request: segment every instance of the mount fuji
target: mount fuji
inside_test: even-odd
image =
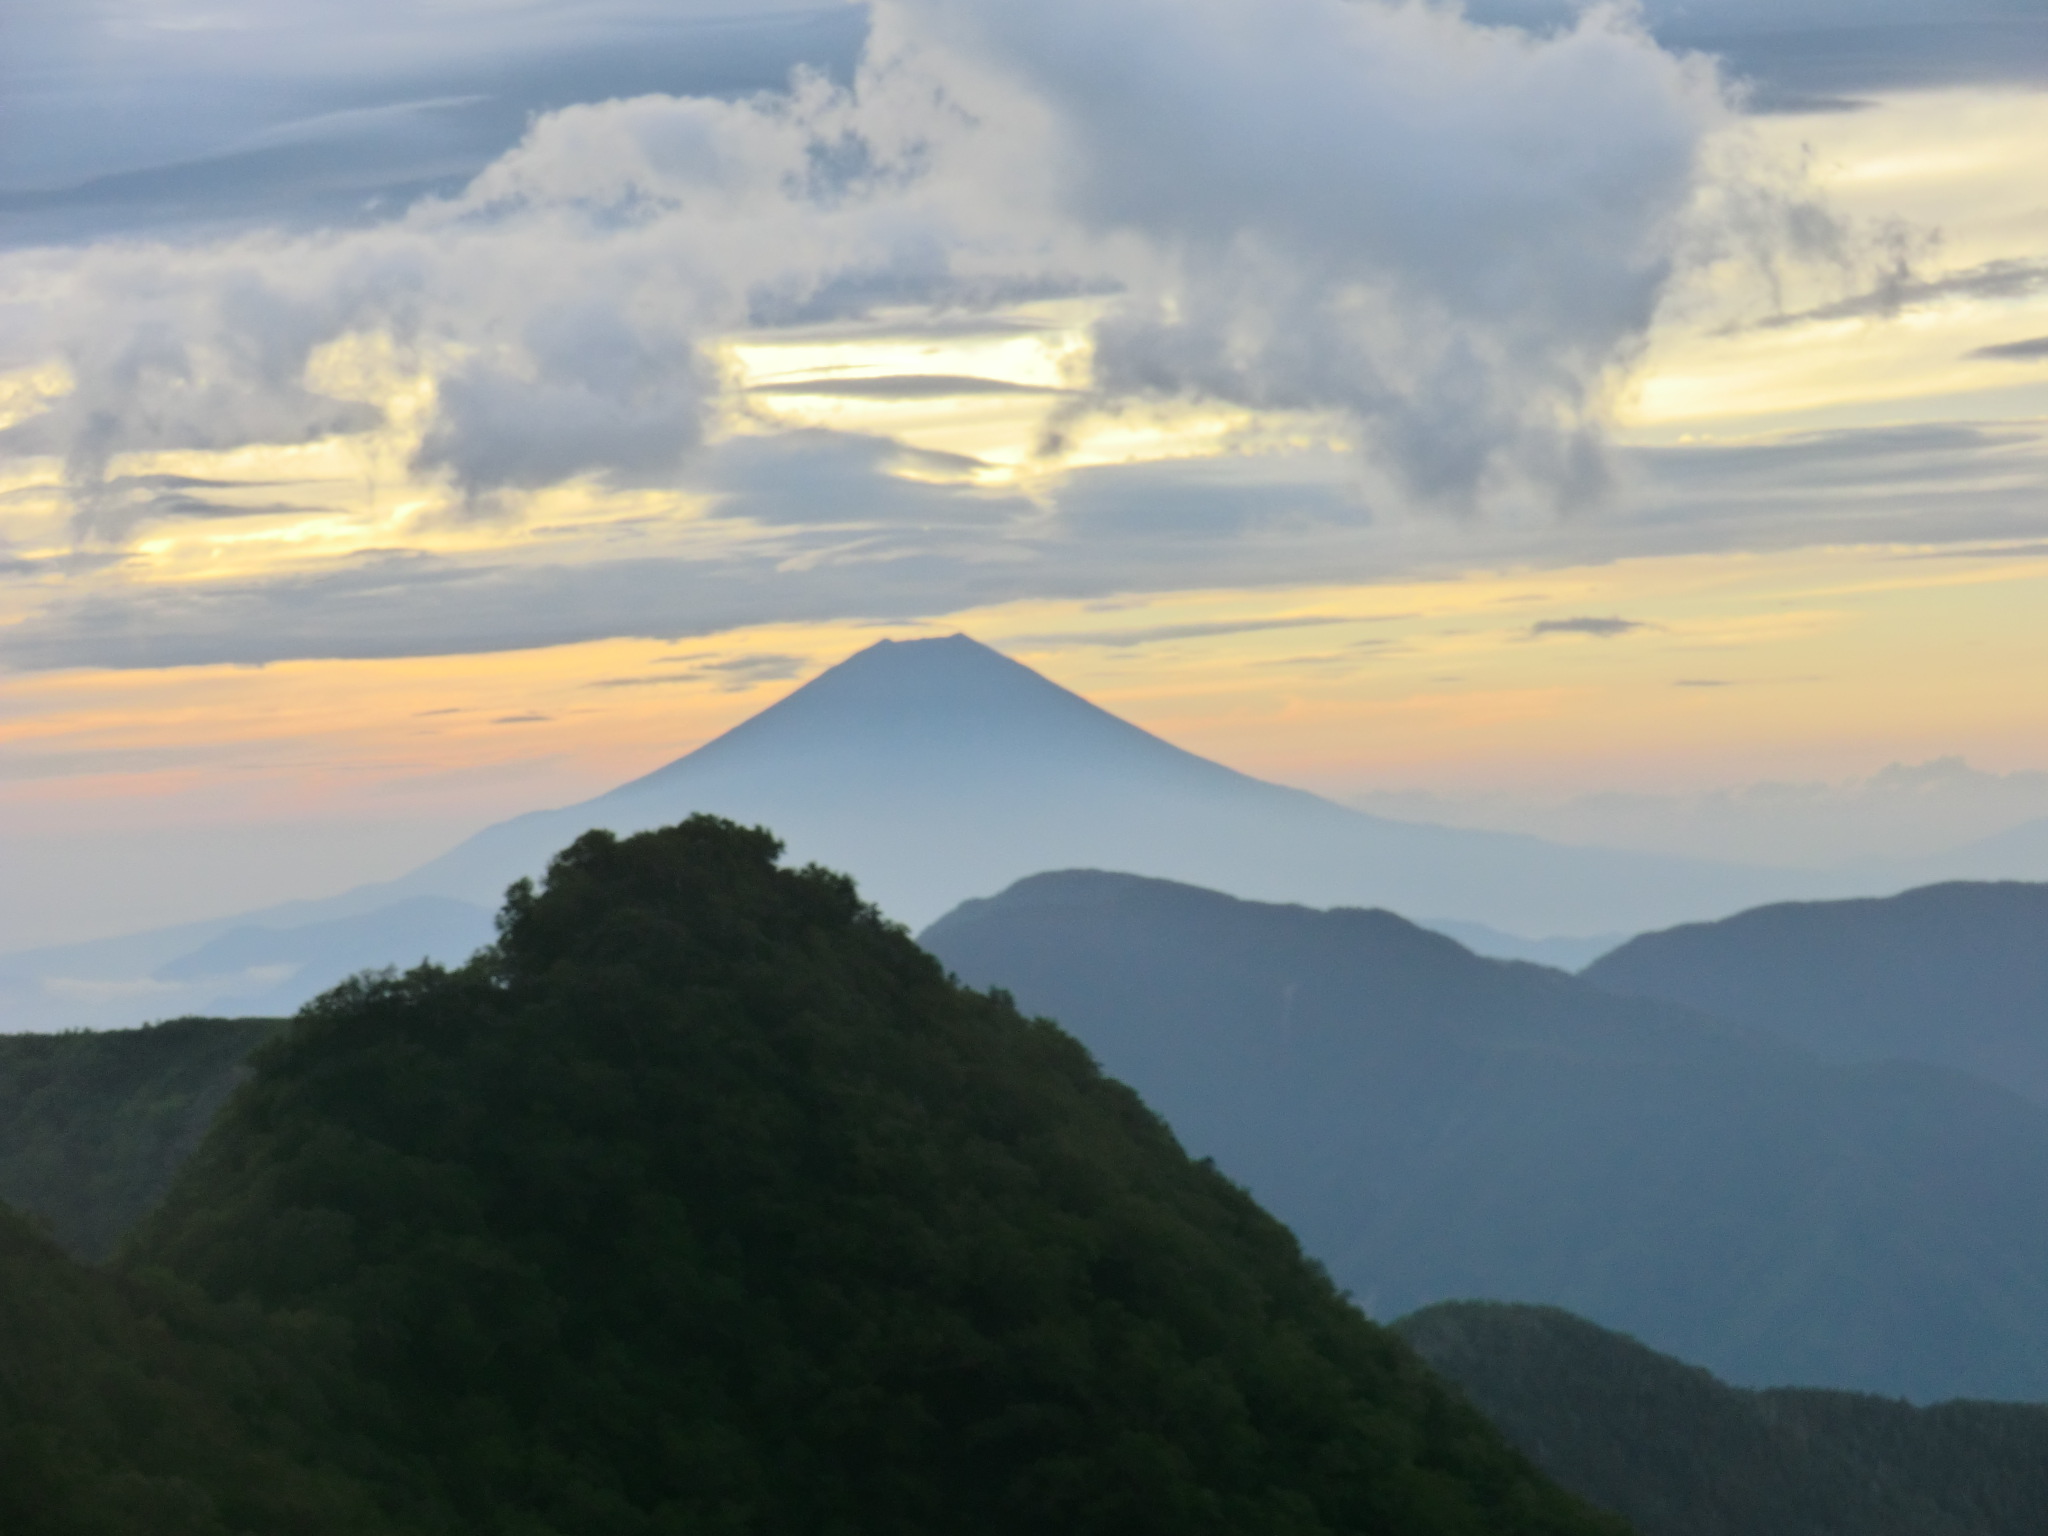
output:
[[[488,900],[590,826],[630,833],[704,811],[770,827],[787,842],[789,858],[853,872],[866,895],[892,917],[919,928],[966,899],[1043,870],[1085,866],[1158,875],[1261,899],[1392,908],[1529,931],[1641,930],[1679,912],[1734,908],[1774,880],[1760,871],[1556,845],[1531,837],[1457,830],[1371,817],[1309,793],[1256,779],[1169,744],[962,634],[940,639],[877,642],[696,751],[587,803],[501,822],[397,883],[393,893]]]
[[[1524,933],[1627,932],[1727,914],[1757,901],[1805,894],[1798,874],[1554,844],[1530,837],[1385,820],[1237,772],[1163,741],[963,634],[946,638],[877,642],[687,756],[589,801],[499,822],[402,878],[322,900],[119,939],[0,957],[0,1030],[136,1023],[139,1017],[210,1009],[284,1011],[356,968],[460,957],[490,936],[489,916],[510,881],[542,873],[551,855],[592,827],[628,834],[704,811],[773,829],[792,859],[849,871],[886,915],[919,929],[959,903],[1041,871],[1086,867],[1163,877],[1260,900],[1368,907]]]

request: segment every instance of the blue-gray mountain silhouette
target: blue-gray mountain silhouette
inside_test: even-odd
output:
[[[1718,920],[1638,936],[1589,966],[1582,975],[1610,991],[1679,1002],[1787,1039],[1833,1060],[1919,1060],[1967,1071],[2048,1104],[2048,884],[1955,882],[1921,888],[1891,898],[1774,904]]]
[[[1705,915],[1740,904],[1739,892],[1782,888],[1782,873],[1554,845],[1532,837],[1447,829],[1370,817],[1303,791],[1263,782],[1171,745],[964,635],[872,645],[691,754],[587,803],[494,826],[400,883],[406,891],[486,900],[582,830],[599,825],[624,833],[667,824],[698,810],[774,827],[796,857],[851,871],[886,914],[914,925],[1035,871],[1081,864],[1194,881],[1259,898],[1376,904],[1528,931],[1636,931],[1674,911]]]
[[[1409,913],[1537,934],[1633,932],[1816,890],[1796,874],[1554,844],[1533,837],[1405,823],[1367,815],[1299,790],[1264,782],[1171,745],[966,636],[873,644],[704,746],[653,772],[579,805],[530,813],[492,826],[400,880],[207,925],[0,959],[0,1028],[127,1025],[177,1012],[231,1012],[288,1005],[272,981],[248,978],[213,989],[172,984],[191,951],[239,925],[278,931],[265,953],[321,977],[338,945],[365,965],[356,930],[327,925],[428,896],[471,904],[477,929],[513,879],[540,875],[550,854],[595,827],[630,835],[704,812],[774,828],[795,858],[850,872],[888,916],[915,926],[1032,873],[1082,864],[1183,880],[1253,898],[1386,906]],[[467,950],[401,931],[378,964],[460,959]]]
[[[2048,1109],[1945,1069],[1906,1063],[1841,1065],[1668,1003],[1617,996],[1553,969],[1483,959],[1388,912],[1264,905],[1168,882],[1086,871],[1042,875],[947,915],[921,941],[969,984],[1008,988],[1026,1010],[1056,1018],[1165,1117],[1191,1151],[1209,1156],[1291,1226],[1372,1313],[1390,1317],[1442,1299],[1485,1297],[1562,1306],[1747,1385],[1824,1385],[1927,1399],[1966,1396],[2048,1400]]]

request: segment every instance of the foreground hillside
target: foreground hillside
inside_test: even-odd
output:
[[[1467,1394],[1514,1442],[1567,1487],[1629,1518],[1645,1536],[2033,1536],[2048,1529],[2048,1406],[1955,1401],[1925,1408],[1859,1394],[1796,1389],[1748,1392],[1555,1308],[1448,1302],[1403,1318],[1394,1328]]]
[[[545,892],[515,891],[498,946],[467,969],[363,980],[329,994],[268,1045],[112,1281],[45,1251],[6,1339],[10,1372],[37,1338],[63,1339],[35,1314],[99,1307],[103,1356],[133,1357],[135,1329],[168,1341],[137,1410],[142,1421],[216,1425],[232,1458],[293,1469],[319,1491],[373,1496],[383,1521],[416,1532],[1083,1533],[1589,1533],[1618,1530],[1547,1483],[1399,1341],[1348,1306],[1279,1224],[1213,1170],[1188,1160],[1159,1121],[1060,1031],[958,986],[834,874],[778,870],[770,836],[703,819],[625,841],[593,833],[554,862]],[[221,1503],[229,1477],[191,1531],[319,1529]],[[146,1452],[115,1437],[100,1476],[67,1464],[61,1491],[87,1498]],[[278,1353],[304,1368],[265,1375]]]
[[[55,1238],[75,1255],[92,1260],[109,1258],[119,1240],[161,1197],[242,1074],[248,1053],[279,1027],[272,1019],[181,1019],[141,1029],[52,1035],[0,1035],[0,1200],[46,1223]]]
[[[1841,1060],[1914,1059],[1962,1070],[2048,1103],[2048,884],[1959,882],[1926,887],[1885,899],[1777,904],[1635,938],[1587,967],[1584,978],[1612,991],[1685,1003]]]
[[[1030,879],[934,924],[922,941],[968,983],[1012,989],[1024,1010],[1057,1018],[1166,1117],[1187,1145],[1248,1185],[1375,1315],[1394,1316],[1434,1301],[1474,1296],[1559,1304],[1749,1385],[1818,1384],[1914,1396],[2048,1399],[2048,1110],[1933,1067],[1828,1065],[1794,1048],[1664,1003],[1619,997],[1550,969],[1482,959],[1389,913],[1271,906],[1139,877],[1073,872]]]
[[[0,1531],[19,1536],[379,1536],[390,1528],[365,1484],[335,1464],[350,1451],[325,1412],[324,1395],[335,1382],[333,1351],[297,1326],[203,1305],[172,1290],[80,1266],[13,1213],[0,1207]]]

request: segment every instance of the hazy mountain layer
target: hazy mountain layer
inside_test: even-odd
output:
[[[1625,929],[1720,913],[1786,893],[1783,874],[1554,845],[1518,835],[1450,830],[1373,818],[1300,791],[1261,782],[1172,746],[962,635],[947,639],[879,643],[829,670],[772,707],[663,769],[578,806],[529,814],[490,828],[397,882],[164,936],[146,935],[0,959],[0,1029],[125,1025],[164,1012],[270,1010],[305,999],[348,969],[466,953],[441,941],[440,928],[480,928],[481,914],[448,908],[449,901],[490,910],[513,879],[538,875],[553,852],[592,827],[628,834],[703,811],[778,828],[797,859],[847,870],[892,918],[923,924],[959,902],[1049,867],[1086,864],[1198,881],[1259,898],[1375,903],[1539,933]],[[290,932],[246,949],[252,965],[223,971],[219,940],[236,925]]]
[[[1752,1392],[1729,1387],[1708,1373],[1557,1309],[1485,1303],[1446,1303],[1403,1318],[1393,1327],[1462,1390],[1506,1435],[1565,1486],[1629,1519],[1646,1536],[2034,1536],[2048,1528],[2048,1406],[1957,1401],[1923,1408],[1873,1396],[1805,1389]]]
[[[1131,1091],[1103,1077],[1071,1037],[960,987],[836,874],[777,870],[769,835],[701,819],[628,842],[593,833],[554,863],[545,892],[514,891],[501,945],[468,968],[354,982],[324,997],[268,1048],[132,1251],[136,1274],[172,1282],[345,1351],[309,1451],[351,1468],[407,1529],[636,1535],[672,1532],[1143,1533],[1588,1533],[1620,1530],[1549,1487],[1399,1341],[1348,1306],[1281,1227],[1213,1169],[1191,1162]]]
[[[51,1234],[72,1254],[102,1260],[161,1196],[243,1074],[243,1063],[252,1049],[279,1026],[268,1019],[183,1019],[138,1030],[0,1037],[0,1200],[47,1223]]]
[[[1783,892],[1783,874],[1555,845],[1519,835],[1458,831],[1374,818],[1303,792],[1253,779],[1164,742],[963,635],[933,640],[877,643],[685,758],[581,806],[519,818],[488,830],[401,882],[402,889],[478,899],[539,868],[547,853],[593,825],[630,833],[700,811],[776,826],[797,858],[849,870],[888,915],[915,925],[1036,871],[1078,864],[1198,881],[1257,898],[1369,902],[1527,931],[1638,930],[1669,915],[1723,912],[1749,892]]]
[[[385,888],[371,888],[322,902],[299,902],[241,917],[11,955],[0,959],[0,1031],[124,1028],[145,1017],[213,1010],[237,1014],[284,1015],[358,970],[413,966],[423,960],[457,965],[492,937],[490,907],[440,896],[393,897]]]
[[[1915,1065],[1842,1066],[1669,1004],[1619,997],[1551,969],[1482,959],[1389,913],[1259,905],[1168,882],[1078,871],[1037,877],[948,915],[921,940],[969,984],[1008,988],[1026,1010],[1056,1018],[1165,1116],[1186,1144],[1247,1184],[1376,1315],[1396,1315],[1433,1301],[1478,1296],[1562,1305],[1751,1385],[1816,1384],[1912,1395],[2048,1398],[2048,1110],[1955,1074]]]
[[[2048,883],[1939,884],[1888,899],[1779,904],[1635,938],[1589,966],[1585,978],[1618,993],[1671,999],[1777,1035],[1840,1060],[1916,1060],[1957,1068],[2048,1103]]]

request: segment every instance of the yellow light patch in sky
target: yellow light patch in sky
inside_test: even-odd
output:
[[[1621,402],[1618,425],[1635,440],[1664,440],[1683,431],[1848,426],[1906,419],[2048,417],[2048,367],[1977,355],[1979,349],[2048,333],[2048,278],[2003,294],[1960,287],[1914,300],[1911,283],[1964,275],[1998,261],[2032,267],[2048,254],[2048,206],[2039,169],[2048,134],[2048,93],[1941,91],[1885,97],[1866,110],[1749,120],[1742,130],[1779,159],[1806,158],[1813,188],[1849,223],[1853,240],[1876,241],[1887,224],[1903,229],[1913,265],[1900,310],[1780,324],[1741,322],[1695,297],[1693,314],[1657,329]],[[1851,259],[1838,273],[1816,260],[1787,293],[1788,310],[1820,310],[1875,280]]]

